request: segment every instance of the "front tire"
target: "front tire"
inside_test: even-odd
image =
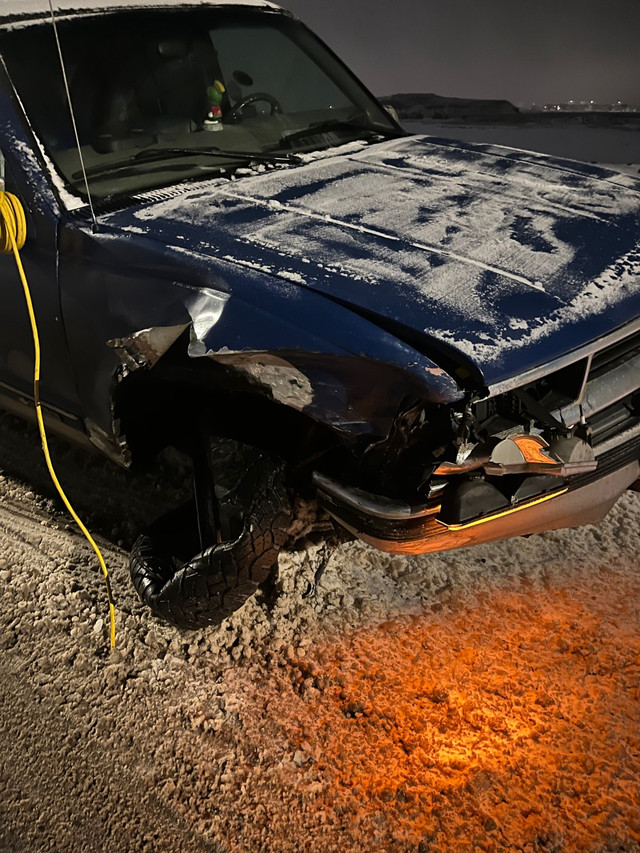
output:
[[[286,538],[291,518],[290,502],[284,485],[283,468],[260,451],[243,449],[241,469],[232,459],[230,465],[234,480],[230,487],[217,489],[224,493],[220,506],[227,532],[233,532],[231,538],[206,548],[187,560],[180,556],[192,552],[198,541],[198,528],[195,502],[191,502],[159,519],[134,542],[130,560],[130,574],[139,597],[158,616],[181,628],[196,629],[217,624],[244,604],[276,566],[278,553]]]

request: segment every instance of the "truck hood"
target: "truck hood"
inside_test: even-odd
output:
[[[586,164],[506,148],[425,137],[408,137],[371,145],[356,143],[308,157],[306,164],[247,176],[234,181],[216,180],[106,217],[112,225],[182,251],[247,266],[290,281],[293,287],[310,288],[372,320],[437,360],[438,345],[474,361],[488,386],[547,362],[619,327],[640,314],[640,180]],[[333,333],[348,338],[348,327]]]

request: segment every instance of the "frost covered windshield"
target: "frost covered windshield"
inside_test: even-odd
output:
[[[237,173],[239,167],[293,162],[297,153],[327,148],[357,139],[372,139],[401,133],[385,112],[348,71],[302,24],[285,14],[263,10],[194,9],[126,11],[61,18],[58,27],[78,130],[92,194],[98,199],[131,194],[189,179]],[[51,22],[19,27],[2,34],[1,52],[34,129],[71,190],[86,195]]]

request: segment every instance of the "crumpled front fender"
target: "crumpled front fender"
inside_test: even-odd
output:
[[[386,435],[404,397],[414,396],[438,404],[462,399],[463,393],[454,380],[431,360],[366,319],[324,297],[255,270],[241,268],[227,260],[192,258],[165,248],[159,263],[157,243],[141,239],[136,252],[130,240],[87,230],[76,234],[62,265],[61,286],[64,313],[79,392],[90,438],[105,452],[126,463],[126,443],[120,435],[113,404],[114,388],[132,372],[152,370],[188,329],[185,359],[219,364],[259,394],[294,409],[346,436]]]

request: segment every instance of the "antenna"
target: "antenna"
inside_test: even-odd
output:
[[[97,221],[89,187],[88,179],[80,142],[78,130],[72,103],[66,70],[53,7],[52,0],[48,0],[51,16],[51,20],[56,41],[67,99],[77,148],[86,191],[94,227],[97,228]]]

